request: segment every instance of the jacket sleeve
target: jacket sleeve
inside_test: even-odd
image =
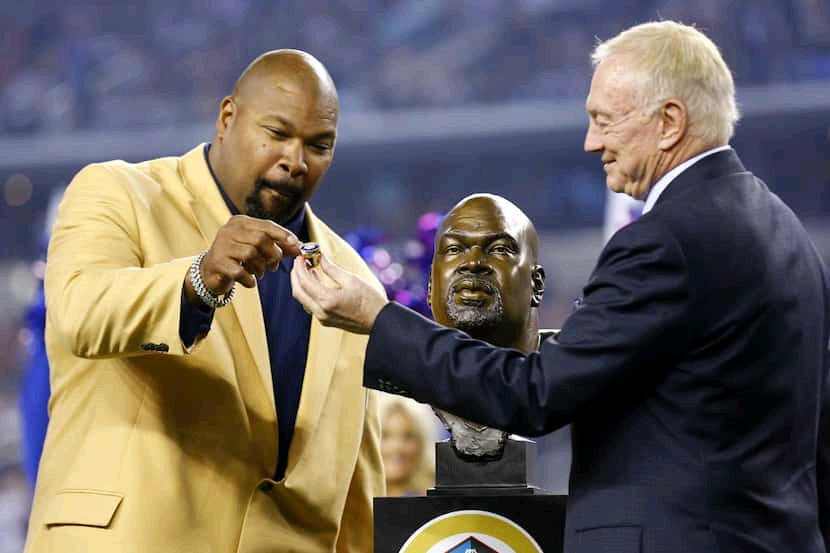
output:
[[[671,365],[671,356],[685,348],[694,294],[683,253],[671,232],[657,222],[641,220],[619,231],[605,248],[586,287],[581,305],[567,320],[556,338],[546,339],[539,352],[525,356],[514,350],[494,347],[458,331],[442,327],[393,302],[382,309],[370,334],[364,373],[364,385],[381,390],[408,393],[412,398],[478,422],[524,436],[544,435],[570,422],[585,408],[603,409],[608,399],[617,399],[655,386],[662,370]]]
[[[366,390],[367,403],[362,440],[354,473],[351,481],[341,522],[336,548],[337,553],[371,553],[374,539],[373,530],[373,498],[385,495],[385,479],[380,450],[380,426],[377,395],[373,390]]]
[[[182,258],[151,266],[145,266],[139,238],[140,233],[127,174],[102,164],[94,164],[83,168],[68,186],[59,209],[48,250],[45,289],[48,320],[57,337],[74,355],[87,358],[99,358],[160,352],[171,354],[185,353],[179,335],[180,302],[183,280],[193,258]]]

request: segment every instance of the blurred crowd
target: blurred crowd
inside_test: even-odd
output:
[[[204,122],[215,117],[218,101],[251,58],[268,49],[292,47],[310,51],[327,65],[338,86],[344,111],[389,110],[584,97],[590,77],[589,53],[596,37],[606,38],[637,21],[660,18],[696,23],[718,42],[740,86],[830,79],[830,0],[347,0],[210,0],[38,1],[9,3],[0,22],[0,137],[91,130],[161,127]],[[526,210],[542,229],[564,230],[601,225],[606,197],[603,176],[594,159],[571,158],[571,146],[552,154],[553,144],[494,140],[481,152],[466,143],[447,154],[442,145],[410,147],[400,153],[340,155],[319,203],[326,213],[375,270],[393,298],[425,313],[424,290],[437,214],[466,193],[485,190],[507,196]],[[19,460],[38,455],[21,446],[20,432],[29,432],[19,415],[25,368],[35,362],[43,327],[37,302],[24,318],[21,304],[30,302],[42,272],[42,260],[35,260],[49,189],[67,181],[74,171],[60,165],[51,169],[27,167],[31,199],[16,202],[6,177],[0,222],[0,274],[7,285],[0,292],[0,413],[0,553],[21,551],[32,469]],[[801,134],[770,127],[742,145],[773,182],[790,183],[778,192],[800,215],[825,216],[830,212],[825,122],[820,134],[810,127]],[[549,288],[542,316],[544,325],[557,325],[569,311],[574,288],[583,282],[582,256],[590,264],[597,240],[577,241],[575,233],[548,244]],[[399,420],[388,424],[386,462],[397,469],[394,485],[403,494],[422,493],[433,476],[415,470],[432,464],[423,445],[434,441],[411,416],[396,408],[389,411]],[[830,226],[826,227],[822,253],[830,252]],[[811,179],[791,178],[793,166]],[[420,413],[438,434],[432,414]],[[367,226],[356,229],[355,212]]]
[[[830,0],[637,0],[308,0],[301,3],[265,0],[149,0],[114,3],[102,0],[40,1],[9,3],[0,25],[0,129],[8,133],[181,124],[213,118],[217,99],[229,91],[244,64],[261,51],[285,47],[303,48],[320,58],[329,68],[340,89],[344,109],[356,111],[583,96],[590,73],[588,54],[596,37],[607,37],[631,23],[659,17],[696,23],[719,43],[740,85],[830,78]]]

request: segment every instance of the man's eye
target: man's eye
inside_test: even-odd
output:
[[[311,144],[312,149],[321,153],[324,153],[332,149],[330,144],[322,143],[314,143],[316,144]]]
[[[444,250],[445,254],[456,254],[461,253],[462,249],[459,246],[455,245],[448,245]]]
[[[509,254],[513,252],[512,248],[509,247],[505,245],[496,245],[492,247],[490,251],[493,253],[500,254]]]
[[[277,129],[270,128],[266,130],[268,130],[269,134],[275,138],[282,139],[287,138],[287,134],[282,131]]]

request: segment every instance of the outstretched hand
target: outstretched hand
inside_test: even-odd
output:
[[[368,334],[371,330],[378,314],[388,301],[384,294],[364,282],[357,276],[328,261],[322,254],[319,266],[310,269],[301,257],[295,258],[291,276],[291,280],[294,298],[302,304],[308,312],[325,326],[331,326],[359,334]]]
[[[202,262],[200,270],[205,285],[209,291],[218,296],[226,295],[234,286],[236,282],[247,288],[253,288],[256,284],[256,280],[262,278],[266,271],[275,271],[284,256],[297,256],[299,252],[300,242],[295,235],[285,228],[269,220],[255,218],[244,215],[234,215],[218,231]],[[185,292],[188,300],[195,305],[201,304],[189,277],[185,275],[184,282]]]

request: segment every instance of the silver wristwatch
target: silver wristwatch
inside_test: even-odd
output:
[[[232,300],[235,289],[235,283],[228,293],[221,298],[208,289],[205,285],[201,275],[201,263],[208,252],[204,251],[199,254],[191,265],[189,271],[189,278],[196,294],[203,303],[214,309],[225,306]]]

